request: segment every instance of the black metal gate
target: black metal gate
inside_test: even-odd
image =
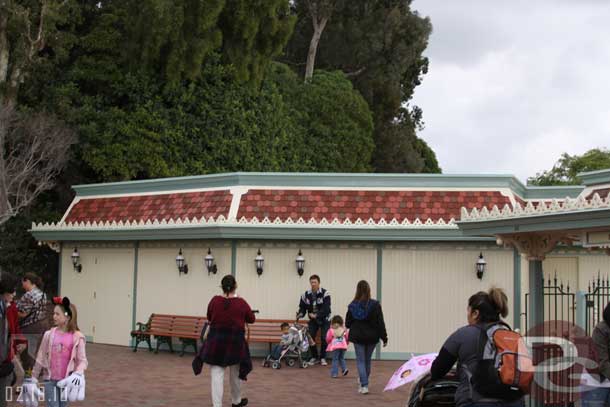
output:
[[[529,301],[529,293],[525,293],[525,311],[522,315],[524,316],[525,335],[534,336],[563,336],[562,331],[567,323],[575,325],[576,313],[576,294],[571,291],[569,284],[565,285],[555,277],[543,280],[543,322],[540,326],[534,327],[528,315]],[[536,400],[538,405],[542,404],[546,407],[573,406],[578,397],[577,393],[561,393],[544,390],[550,388],[545,384],[539,383],[532,395]],[[533,360],[535,365],[551,359],[556,360],[563,356],[561,348],[556,345],[542,343],[544,344],[533,344]],[[572,374],[571,369],[552,373],[546,376],[544,380],[555,384],[568,383]],[[533,405],[531,399],[529,405]]]
[[[600,278],[599,273],[597,279],[590,282],[588,286],[588,291],[585,297],[586,301],[585,318],[585,330],[587,335],[590,336],[598,322],[600,322],[603,318],[603,310],[610,300],[610,283],[607,276],[605,280]]]

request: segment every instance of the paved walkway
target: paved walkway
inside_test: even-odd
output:
[[[144,351],[132,352],[129,348],[88,343],[87,350],[90,366],[87,372],[87,392],[85,401],[72,404],[73,406],[124,407],[211,406],[209,370],[205,368],[200,376],[194,376],[191,367],[192,355],[187,354],[183,357],[165,352],[155,354]],[[330,367],[315,366],[305,369],[283,367],[279,370],[260,367],[261,359],[255,359],[254,371],[249,375],[247,383],[241,388],[253,407],[289,406],[293,407],[308,406],[333,407],[405,406],[407,389],[383,393],[383,388],[392,373],[402,363],[385,361],[373,362],[370,395],[360,395],[357,390],[355,361],[348,360],[349,376],[337,379],[330,379]],[[228,380],[225,380],[225,405],[230,406]],[[317,402],[313,403],[308,389],[313,389]]]

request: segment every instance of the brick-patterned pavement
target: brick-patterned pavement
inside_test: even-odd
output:
[[[75,406],[116,407],[150,407],[211,406],[209,370],[205,368],[201,376],[194,376],[191,367],[192,355],[187,354],[183,357],[165,352],[156,354],[141,350],[136,353],[125,347],[91,344],[87,344],[87,352],[90,365],[86,373],[87,385],[86,401],[71,404]],[[359,395],[357,389],[355,360],[348,360],[349,375],[338,379],[330,379],[330,367],[315,366],[305,369],[283,367],[279,370],[260,367],[261,359],[254,359],[254,371],[249,375],[247,383],[242,387],[244,396],[250,398],[249,406],[258,407],[285,406],[353,407],[388,406],[405,406],[407,389],[403,388],[393,392],[382,392],[388,379],[401,362],[373,361],[370,395]],[[225,377],[225,405],[230,406],[228,382]]]

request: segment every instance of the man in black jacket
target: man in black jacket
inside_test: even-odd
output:
[[[307,312],[309,318],[308,329],[314,339],[319,329],[321,332],[321,348],[319,354],[315,343],[311,348],[311,359],[308,364],[313,365],[319,360],[324,367],[328,364],[325,359],[326,355],[326,334],[330,326],[331,300],[330,293],[325,289],[320,287],[320,279],[318,275],[312,275],[309,280],[311,288],[301,296],[299,304],[299,310],[297,313],[297,319],[303,318]]]

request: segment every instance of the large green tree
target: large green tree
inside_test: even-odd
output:
[[[577,174],[584,172],[605,169],[610,169],[610,151],[605,148],[596,148],[588,151],[581,155],[570,155],[567,153],[563,153],[552,169],[544,171],[528,179],[528,184],[541,186],[564,185],[578,185],[582,183]]]
[[[339,69],[346,73],[363,96],[373,112],[375,147],[372,164],[375,171],[384,172],[419,172],[424,170],[440,172],[438,167],[425,166],[422,154],[429,156],[435,155],[428,147],[418,142],[416,132],[423,124],[421,110],[414,106],[408,107],[415,88],[420,83],[423,75],[427,72],[428,60],[423,54],[431,31],[431,22],[411,9],[411,0],[365,0],[358,2],[338,2],[326,27],[317,49],[316,68],[330,70]],[[290,65],[299,69],[304,69],[313,31],[306,0],[295,0],[294,11],[298,18],[294,34],[288,46],[286,58]]]

